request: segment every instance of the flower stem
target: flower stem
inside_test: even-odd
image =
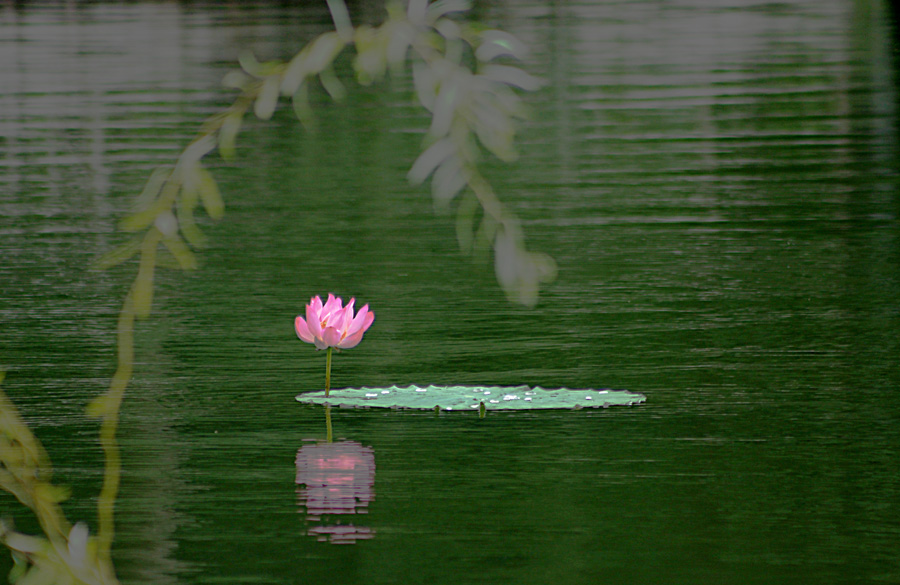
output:
[[[330,385],[331,363],[332,359],[332,347],[328,347],[327,350],[326,367],[325,390],[325,396],[329,397]]]

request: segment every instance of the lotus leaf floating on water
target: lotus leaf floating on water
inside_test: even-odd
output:
[[[328,396],[322,391],[300,393],[296,398],[300,403],[327,404],[340,407],[436,410],[478,410],[483,405],[484,410],[517,410],[603,408],[616,405],[632,405],[642,403],[647,399],[644,395],[623,390],[593,389],[547,389],[525,385],[512,387],[490,386],[428,386],[422,387],[411,385],[407,387],[394,386],[382,388],[350,388],[335,390]]]

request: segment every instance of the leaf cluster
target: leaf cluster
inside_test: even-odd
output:
[[[90,536],[87,527],[83,523],[69,524],[59,505],[69,494],[68,490],[52,483],[52,470],[49,459],[41,444],[24,422],[12,402],[0,390],[0,488],[12,494],[35,514],[44,534],[43,538],[16,532],[9,521],[0,518],[0,541],[12,552],[14,565],[9,581],[18,585],[45,584],[110,584],[117,583],[108,559],[98,553],[96,538]],[[5,375],[0,371],[0,383]]]
[[[212,218],[221,218],[224,207],[213,176],[200,164],[203,157],[217,149],[224,160],[236,156],[236,139],[248,111],[263,121],[272,116],[282,98],[290,99],[295,115],[307,129],[315,129],[316,121],[310,102],[310,88],[321,87],[336,101],[345,96],[346,88],[335,72],[335,60],[348,46],[354,48],[353,65],[357,82],[366,86],[411,71],[417,100],[431,116],[421,152],[407,174],[413,185],[430,180],[436,210],[448,211],[455,202],[460,250],[481,259],[493,248],[497,280],[512,300],[531,306],[537,302],[539,285],[555,278],[555,264],[549,256],[527,251],[519,221],[505,207],[478,169],[483,150],[508,163],[518,157],[514,145],[516,122],[528,114],[518,92],[536,90],[542,82],[513,63],[527,56],[526,46],[509,33],[456,18],[470,8],[469,0],[410,0],[406,7],[398,2],[388,3],[386,21],[378,27],[363,25],[353,28],[342,1],[328,0],[337,28],[316,37],[288,61],[259,61],[249,52],[239,57],[240,68],[225,75],[224,84],[240,92],[231,106],[207,120],[173,167],[155,169],[138,199],[135,212],[121,221],[120,228],[128,233],[146,230],[100,258],[96,267],[107,268],[139,254],[141,259],[134,290],[136,315],[143,317],[149,313],[154,267],[161,263],[187,270],[197,265],[193,250],[202,246],[204,239],[194,220],[194,212],[200,202]],[[156,255],[161,243],[166,257]]]

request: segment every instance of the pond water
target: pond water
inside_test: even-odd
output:
[[[628,3],[509,0],[478,4],[471,17],[516,34],[532,51],[523,66],[547,83],[525,98],[533,113],[518,131],[519,160],[506,164],[485,157],[485,175],[522,223],[530,248],[553,255],[559,272],[532,310],[506,301],[489,263],[476,263],[458,251],[453,216],[436,214],[427,188],[406,182],[429,119],[412,102],[409,79],[362,89],[350,81],[342,104],[314,94],[319,131],[305,132],[287,105],[242,129],[235,161],[209,158],[227,206],[222,221],[199,220],[210,241],[193,272],[159,269],[151,318],[137,323],[135,373],[122,407],[119,439],[123,463],[113,551],[117,575],[124,583],[900,583],[900,216],[896,35],[886,2],[799,0],[771,3],[637,0]],[[104,272],[87,270],[91,261],[126,238],[117,228],[154,166],[173,161],[205,118],[231,102],[220,80],[246,48],[262,59],[286,59],[331,25],[324,3],[23,3],[0,7],[0,367],[6,371],[3,387],[54,460],[56,482],[72,488],[65,515],[96,529],[96,504],[104,470],[96,420],[84,416],[86,403],[106,390],[116,365],[116,319],[137,268],[133,262]],[[360,346],[334,356],[333,387],[460,384],[629,389],[647,395],[646,404],[601,410],[465,413],[333,409],[333,443],[326,443],[326,411],[294,398],[323,384],[325,355],[295,338],[292,321],[312,296],[331,292],[369,304],[377,318]],[[27,509],[3,492],[0,513],[26,532],[38,530]],[[351,4],[353,22],[380,22],[380,5]],[[13,566],[4,549],[0,572]]]

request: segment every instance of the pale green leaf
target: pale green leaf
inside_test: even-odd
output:
[[[266,78],[254,103],[254,112],[259,119],[264,120],[268,120],[272,116],[277,105],[281,81],[279,77],[274,75]]]
[[[197,164],[201,159],[216,148],[217,144],[216,138],[212,134],[207,134],[197,138],[189,144],[179,157],[179,166],[182,168]]]
[[[446,135],[449,131],[458,107],[471,87],[471,74],[462,70],[442,81],[434,102],[432,122],[428,133],[435,137]]]
[[[221,219],[224,214],[224,203],[217,185],[211,173],[204,168],[198,166],[197,171],[198,182],[197,186],[201,200],[208,215],[214,219]]]
[[[41,481],[34,486],[34,498],[36,502],[40,502],[44,505],[53,504],[57,504],[66,500],[70,497],[71,491],[69,487],[55,485]]]
[[[513,124],[509,117],[492,107],[479,103],[473,105],[471,110],[477,122],[473,125],[478,138],[485,147],[496,156],[506,162],[512,162],[518,157],[514,147],[514,138],[515,132]]]
[[[28,554],[36,554],[45,550],[49,545],[49,541],[43,538],[31,536],[9,530],[2,533],[2,541],[7,547],[18,552]]]
[[[82,585],[76,581],[71,574],[55,556],[50,556],[45,554],[38,557],[36,565],[32,566],[28,572],[18,581],[14,585]]]
[[[319,78],[322,85],[329,95],[336,101],[342,100],[346,93],[346,91],[343,85],[337,77],[332,69],[329,67],[322,70],[319,74]]]
[[[418,26],[426,25],[426,16],[428,8],[428,0],[409,0],[407,11],[407,17],[410,22]]]
[[[164,211],[170,209],[181,186],[177,182],[171,181],[167,181],[164,185],[156,201],[149,207],[141,211],[125,217],[119,222],[119,226],[123,231],[132,232],[141,230],[152,225],[158,215]]]
[[[510,33],[501,30],[491,29],[481,33],[481,42],[475,52],[476,57],[479,61],[486,62],[502,56],[506,56],[521,60],[525,58],[528,53],[527,46]]]
[[[421,184],[435,169],[439,165],[454,153],[456,148],[453,142],[448,138],[441,138],[426,149],[415,161],[407,175],[409,180],[414,184]]]
[[[383,36],[376,30],[366,25],[362,25],[356,29],[354,38],[357,54],[353,62],[354,70],[361,85],[368,85],[383,78],[387,69],[386,46]]]
[[[523,103],[521,98],[510,86],[491,83],[490,88],[479,96],[481,100],[491,104],[505,115],[509,117],[527,118],[527,108]]]
[[[416,35],[416,30],[410,23],[403,21],[385,23],[382,35],[388,39],[385,55],[388,63],[395,66],[405,62],[408,50]]]
[[[295,95],[295,94],[310,72],[307,62],[310,50],[309,45],[296,54],[288,65],[282,76],[281,87],[281,93],[284,95]]]
[[[454,155],[443,161],[436,169],[432,178],[432,192],[435,202],[445,208],[449,203],[467,184],[467,178],[463,170],[462,164],[458,156]]]
[[[156,259],[156,265],[157,269],[178,270],[184,270],[180,262],[175,257],[167,247],[164,246],[159,248]]]
[[[88,549],[89,531],[87,525],[82,522],[77,522],[71,529],[69,533],[67,546],[69,554],[69,559],[73,566],[80,569],[86,568],[88,560]]]
[[[520,270],[519,245],[516,239],[509,231],[504,229],[498,232],[495,239],[494,244],[495,271],[498,282],[504,290],[510,291],[516,289],[519,283]]]
[[[97,258],[91,265],[92,269],[105,270],[126,261],[135,255],[140,249],[142,241],[142,236],[135,236]]]
[[[296,93],[292,96],[292,105],[296,116],[303,126],[309,131],[315,130],[316,124],[315,117],[309,104],[308,95],[308,84],[302,83],[298,88]]]
[[[204,246],[206,242],[206,238],[196,225],[194,218],[194,210],[199,200],[199,190],[194,186],[189,187],[186,185],[178,199],[176,209],[179,230],[188,242],[195,247],[200,247]]]
[[[490,64],[482,68],[478,74],[492,81],[521,88],[526,91],[533,91],[540,88],[542,83],[538,78],[517,67],[506,65]]]
[[[255,79],[241,70],[234,70],[225,74],[222,81],[223,86],[234,89],[242,89],[250,82]]]
[[[433,23],[446,15],[451,13],[468,11],[472,3],[468,0],[438,0],[428,5],[425,14],[425,20],[430,23]]]
[[[437,93],[438,84],[438,80],[433,69],[424,63],[416,62],[413,66],[413,80],[416,93],[421,104],[429,111],[433,112]]]
[[[515,227],[505,226],[497,234],[494,244],[495,260],[495,270],[498,281],[510,300],[531,307],[538,303],[539,283],[552,281],[556,275],[556,264],[550,257],[544,254],[532,253],[525,250],[520,231]]]
[[[554,281],[557,276],[557,265],[554,259],[550,256],[546,254],[538,252],[529,252],[530,260],[536,271],[539,282],[546,283]]]
[[[8,578],[10,585],[21,585],[21,579],[27,573],[31,566],[27,556],[11,548],[11,554],[14,564],[8,575]]]
[[[330,67],[338,53],[343,49],[345,42],[337,33],[332,31],[321,35],[297,53],[282,72],[280,90],[282,95],[295,96],[301,85],[308,76],[317,74],[326,68]]]
[[[260,63],[250,51],[242,51],[238,57],[238,63],[245,72],[254,77],[260,77],[262,70],[262,66]]]
[[[159,167],[152,171],[142,191],[135,200],[133,208],[137,211],[144,209],[150,206],[159,194],[164,184],[171,174],[171,168]]]
[[[381,388],[370,387],[333,389],[326,398],[324,391],[305,392],[296,396],[296,401],[307,404],[327,404],[340,407],[431,410],[477,412],[481,409],[491,411],[568,409],[575,410],[637,405],[646,401],[644,394],[621,390],[584,388],[580,389],[531,387],[526,385],[501,387],[497,386],[419,386],[412,385],[405,387],[393,386]]]
[[[436,31],[445,39],[448,41],[459,39],[461,35],[461,30],[459,25],[454,21],[445,19],[441,19],[436,22],[435,27]]]
[[[345,42],[336,32],[329,32],[321,35],[312,43],[306,62],[306,67],[310,73],[318,73],[331,66],[336,56],[343,49]]]
[[[168,237],[163,237],[162,242],[174,257],[181,269],[188,270],[196,268],[197,264],[196,258],[194,254],[187,246],[182,239],[176,235]]]

